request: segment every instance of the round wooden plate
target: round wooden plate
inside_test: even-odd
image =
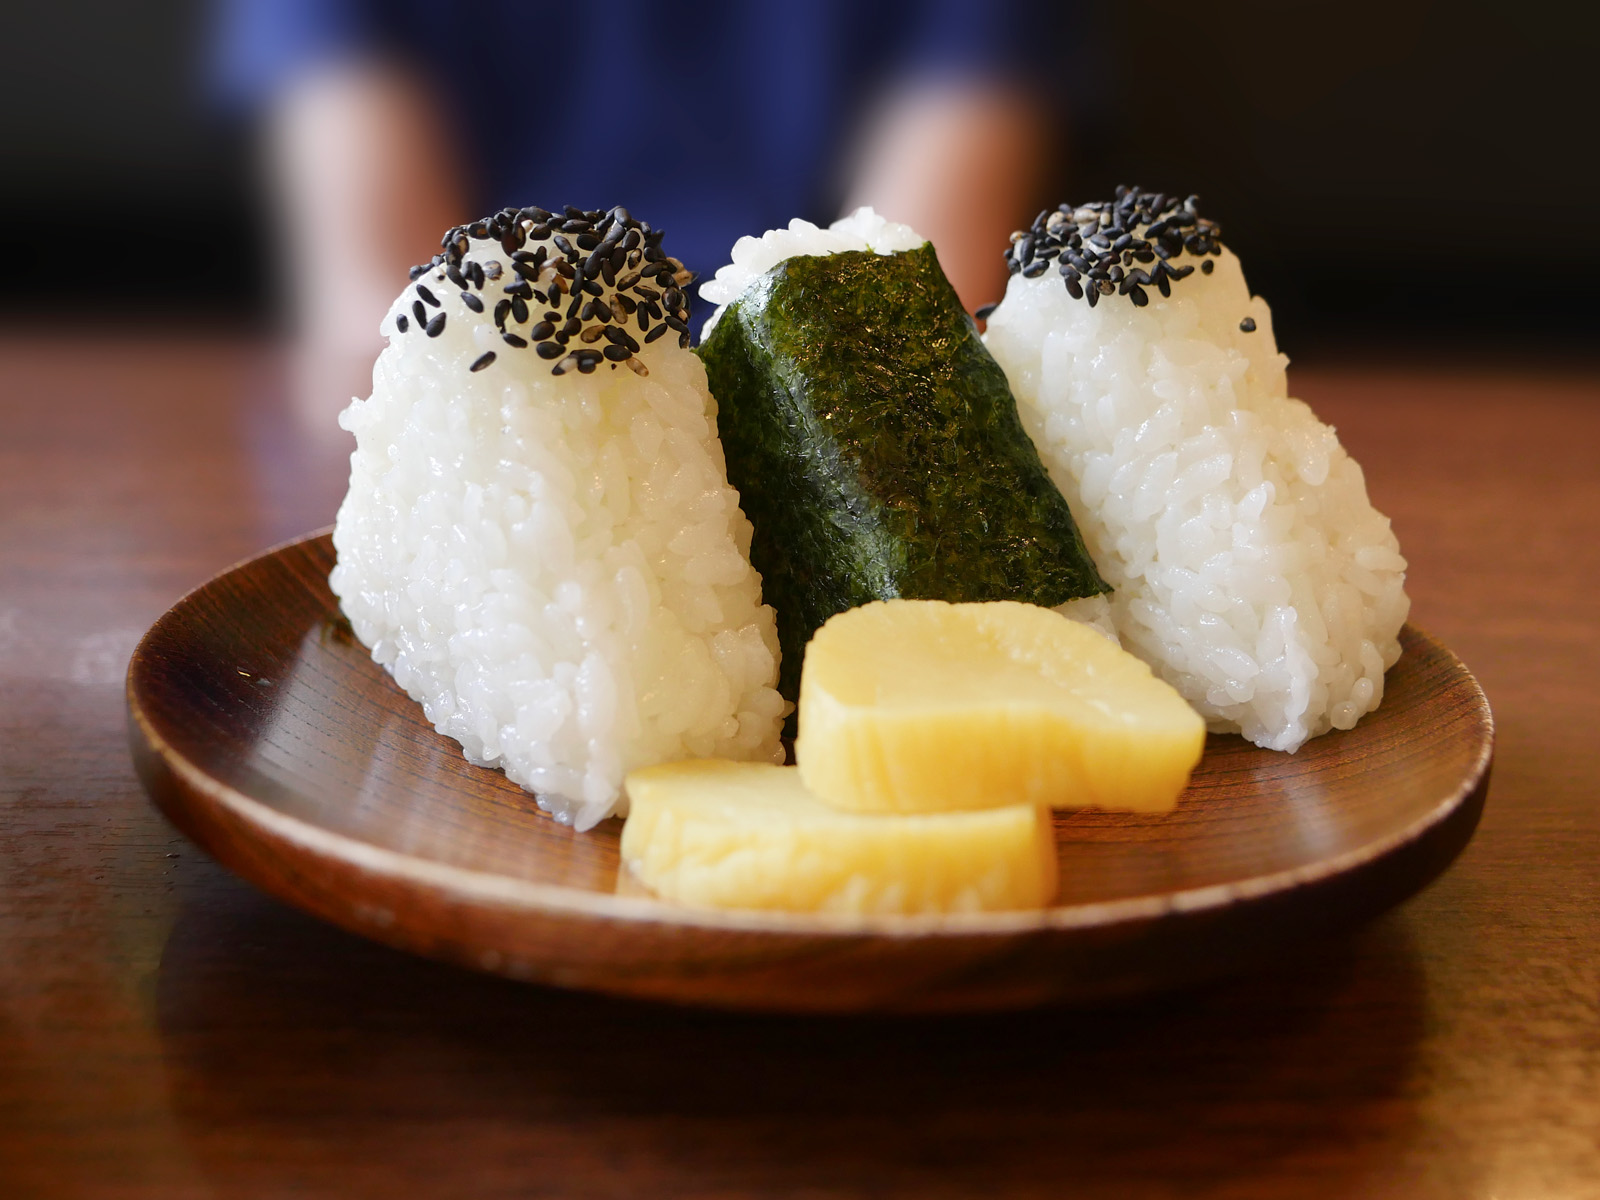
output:
[[[1294,756],[1260,750],[1237,738],[1215,736],[1176,811],[1159,816],[1074,811],[1055,816],[1062,882],[1056,906],[1041,912],[932,918],[851,918],[692,910],[655,900],[618,873],[619,821],[580,835],[557,823],[499,772],[470,766],[354,640],[326,584],[334,558],[330,536],[320,532],[230,569],[184,598],[151,628],[131,660],[127,692],[133,753],[141,777],[162,811],[215,858],[274,895],[349,929],[406,950],[528,980],[683,1002],[752,1009],[853,1011],[999,1008],[1131,994],[1215,976],[1371,916],[1412,894],[1445,868],[1471,838],[1486,794],[1492,746],[1492,714],[1474,678],[1444,646],[1409,626],[1381,708],[1352,731],[1317,738]]]

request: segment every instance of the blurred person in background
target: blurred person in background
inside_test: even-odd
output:
[[[232,110],[259,118],[293,314],[300,413],[313,428],[329,432],[349,397],[369,392],[379,322],[405,281],[406,268],[435,254],[443,231],[508,205],[610,207],[620,203],[667,234],[666,249],[704,277],[726,262],[733,242],[801,216],[824,224],[864,203],[928,236],[968,309],[999,298],[1006,278],[1002,255],[1010,231],[1027,223],[1054,166],[1062,109],[1052,57],[1071,24],[1061,6],[998,0],[615,1],[574,7],[505,0],[452,4],[426,0],[219,0],[210,68],[217,93]]]

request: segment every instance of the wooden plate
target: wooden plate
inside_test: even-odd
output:
[[[1057,905],[1042,912],[959,917],[855,919],[692,910],[657,901],[618,877],[619,821],[582,835],[554,822],[501,773],[470,766],[353,639],[326,584],[334,550],[324,532],[280,547],[222,574],[177,603],[147,634],[131,661],[127,691],[132,749],[142,779],[162,811],[217,859],[272,894],[337,924],[400,948],[523,979],[691,1003],[773,1010],[981,1009],[1098,998],[1164,988],[1223,973],[1376,914],[1421,888],[1451,862],[1473,834],[1486,793],[1492,746],[1492,714],[1474,678],[1445,647],[1409,626],[1381,708],[1352,732],[1325,735],[1292,756],[1260,750],[1235,737],[1212,737],[1190,788],[1173,814],[1057,813],[1062,886]]]

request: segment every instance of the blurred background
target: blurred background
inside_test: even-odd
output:
[[[1600,180],[1595,163],[1596,5],[1533,0],[1510,6],[1478,0],[1237,0],[1233,4],[1148,0],[1138,5],[1037,6],[1034,43],[1059,54],[1059,109],[1039,158],[1045,169],[1002,220],[1022,226],[1041,204],[1106,196],[1118,181],[1199,195],[1276,314],[1279,343],[1297,360],[1344,353],[1428,350],[1576,355],[1592,348],[1600,249]],[[216,8],[196,0],[61,0],[8,7],[3,18],[10,66],[0,79],[0,218],[11,232],[12,266],[0,281],[0,314],[10,328],[70,327],[86,315],[85,280],[92,280],[96,319],[122,332],[211,328],[240,331],[282,330],[292,287],[261,166],[265,99],[218,82]],[[675,94],[705,108],[719,101],[712,80],[676,77]],[[494,198],[494,203],[565,203],[562,181],[554,178],[535,195]],[[506,43],[513,56],[541,50],[531,31]],[[410,260],[426,259],[436,241],[412,246]],[[445,7],[467,21],[474,6]]]

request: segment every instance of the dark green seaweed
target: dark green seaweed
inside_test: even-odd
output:
[[[780,690],[796,699],[804,648],[814,630],[834,614],[875,599],[1020,600],[1048,606],[1109,591],[1090,558],[1065,501],[1050,480],[1021,422],[1006,380],[942,272],[930,243],[916,250],[886,256],[866,251],[791,258],[763,276],[727,308],[699,351],[719,407],[718,424],[730,479],[755,530],[750,558],[763,577],[763,599],[775,608],[783,655]]]

